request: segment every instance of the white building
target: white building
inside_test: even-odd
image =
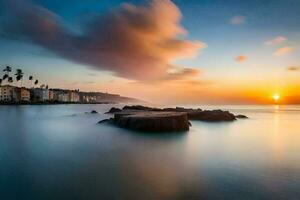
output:
[[[62,91],[59,95],[58,93],[58,102],[69,102],[69,95],[67,93],[63,92]]]
[[[68,91],[69,98],[69,102],[79,102],[80,100],[80,96],[78,92],[76,91]]]
[[[15,87],[13,86],[7,85],[3,85],[5,86],[1,86],[0,89],[0,101],[5,102],[13,102],[14,100],[14,91]]]

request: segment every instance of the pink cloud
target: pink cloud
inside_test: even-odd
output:
[[[293,50],[293,48],[288,46],[283,47],[279,48],[274,52],[275,57],[276,56],[281,56],[286,55],[292,52]]]
[[[282,36],[278,36],[278,37],[272,39],[264,43],[267,45],[276,45],[281,44],[287,40],[288,39]]]
[[[248,60],[248,57],[245,55],[240,55],[238,56],[234,59],[238,62],[244,62]]]
[[[230,23],[234,25],[239,25],[245,23],[246,19],[246,17],[245,16],[237,15],[238,16],[234,16],[230,19]]]
[[[182,15],[177,6],[170,0],[153,0],[146,6],[137,6],[130,4],[124,4],[119,8],[105,15],[100,15],[94,18],[87,28],[81,34],[77,34],[67,29],[59,16],[52,12],[42,7],[30,4],[14,10],[17,23],[14,25],[20,29],[14,32],[49,50],[64,58],[93,67],[97,69],[112,72],[117,76],[129,79],[142,80],[146,80],[159,79],[168,76],[168,71],[174,67],[172,63],[174,60],[196,56],[199,50],[205,48],[206,44],[200,41],[190,41],[182,38],[188,33],[180,24]]]

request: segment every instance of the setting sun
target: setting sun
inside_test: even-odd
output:
[[[274,101],[277,101],[275,102],[279,101],[280,97],[280,95],[278,94],[274,94],[273,97]]]

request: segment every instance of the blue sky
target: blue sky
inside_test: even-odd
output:
[[[207,48],[201,50],[199,55],[192,59],[185,59],[172,61],[177,65],[201,70],[203,74],[201,79],[211,81],[223,79],[223,81],[235,79],[247,80],[251,77],[265,79],[277,77],[277,80],[289,78],[290,75],[285,71],[288,66],[300,66],[300,0],[247,0],[243,1],[237,0],[176,0],[173,1],[180,10],[182,15],[181,25],[189,32],[186,36],[180,36],[192,41],[196,40],[207,44]],[[38,45],[22,40],[13,40],[0,36],[0,65],[8,64],[23,67],[25,71],[32,72],[56,86],[62,85],[68,87],[79,79],[85,82],[92,81],[99,84],[110,82],[121,79],[110,72],[95,69],[87,65],[68,60]],[[34,4],[40,5],[60,16],[63,22],[70,30],[77,31],[81,29],[83,24],[94,14],[104,15],[114,9],[118,9],[121,3],[130,3],[136,5],[146,5],[150,1],[140,0],[123,1],[117,0],[64,0],[34,0]],[[274,56],[274,52],[283,47],[289,47],[293,50],[281,56]],[[266,42],[278,37],[285,37],[285,41],[275,45],[266,45]],[[248,59],[238,63],[235,58],[240,55],[244,55]],[[233,24],[231,20],[235,17],[242,17],[241,22]],[[78,87],[85,89],[87,88],[79,84]],[[6,18],[5,13],[0,19]],[[0,0],[4,3],[9,0]]]

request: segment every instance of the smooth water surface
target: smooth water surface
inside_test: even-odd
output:
[[[192,121],[192,126],[190,132],[177,134],[149,134],[132,132],[104,124],[98,125],[98,121],[111,116],[102,114],[113,105],[51,105],[47,106],[0,106],[0,199],[44,200],[53,199],[194,199],[300,199],[300,106],[218,106],[218,108],[228,109],[237,114],[246,114],[251,118],[240,120],[230,123],[209,123]],[[92,110],[97,110],[100,114],[86,114]]]

